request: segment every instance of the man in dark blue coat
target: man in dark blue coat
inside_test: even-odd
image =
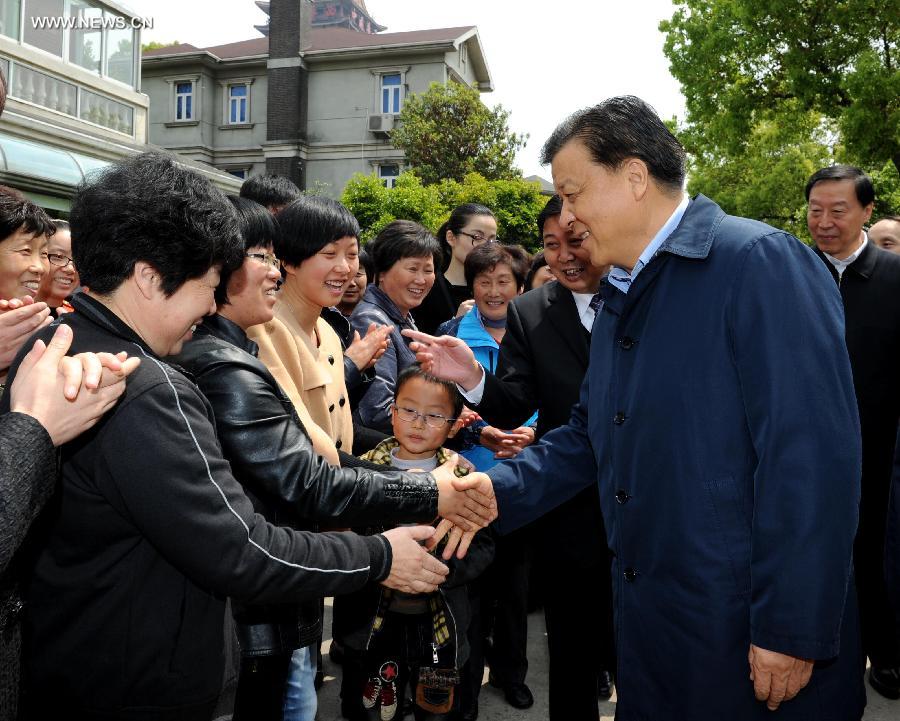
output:
[[[772,717],[824,721],[859,721],[865,705],[855,595],[848,593],[860,490],[860,432],[838,290],[814,252],[788,234],[754,221],[728,216],[708,198],[683,196],[685,151],[649,106],[637,98],[622,96],[573,115],[554,132],[542,151],[565,205],[559,221],[586,224],[592,263],[614,266],[601,288],[604,304],[594,323],[588,373],[570,422],[489,473],[498,497],[501,529],[513,530],[577,493],[590,475],[598,481],[612,565],[618,657],[618,721],[747,721]],[[419,360],[468,389],[482,377],[451,339],[419,339]]]

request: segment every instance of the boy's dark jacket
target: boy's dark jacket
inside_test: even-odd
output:
[[[469,649],[466,632],[470,623],[471,611],[466,587],[485,571],[494,557],[494,530],[490,527],[477,532],[464,559],[453,558],[444,562],[449,566],[450,573],[437,592],[447,610],[446,619],[449,626],[449,641],[456,649],[456,669],[460,669],[468,659]],[[383,587],[377,584],[368,584],[362,589],[342,599],[345,634],[341,641],[354,651],[363,651],[368,647],[377,617],[383,610]],[[391,436],[362,458],[378,465],[391,465],[391,451],[400,444]],[[447,461],[450,453],[446,448],[439,448],[437,452],[438,465]],[[365,529],[354,529],[361,533],[377,533],[386,529],[372,527]],[[462,476],[468,473],[467,469],[458,466],[456,474]],[[448,642],[435,639],[438,647],[443,647]]]

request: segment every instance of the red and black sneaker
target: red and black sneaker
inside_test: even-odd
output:
[[[362,702],[365,709],[368,710],[373,708],[378,700],[381,688],[381,680],[377,677],[372,677],[367,680],[363,690],[363,695]]]
[[[380,715],[381,721],[393,721],[398,707],[397,701],[396,686],[393,682],[387,682],[382,685],[380,694],[381,700],[381,704]]]

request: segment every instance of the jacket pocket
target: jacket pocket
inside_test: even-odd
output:
[[[727,566],[736,592],[742,596],[749,597],[750,587],[750,573],[752,517],[744,490],[732,477],[725,477],[704,483],[710,503],[715,535],[721,544],[720,553],[713,553],[716,559]]]

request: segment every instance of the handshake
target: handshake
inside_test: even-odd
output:
[[[386,531],[383,535],[392,548],[392,560],[390,574],[382,583],[389,588],[416,594],[434,592],[450,572],[446,565],[429,553],[447,535],[448,539],[442,554],[445,561],[455,555],[459,558],[463,558],[475,534],[497,517],[497,504],[490,478],[484,473],[471,473],[464,477],[455,477],[454,470],[459,460],[458,456],[433,471],[438,487],[438,513],[441,519],[436,528],[431,526],[403,526]]]

